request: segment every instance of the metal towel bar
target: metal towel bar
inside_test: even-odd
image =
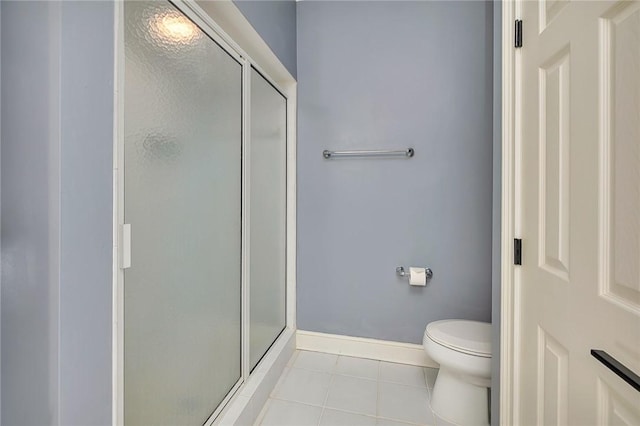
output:
[[[323,150],[323,157],[326,159],[342,157],[366,157],[381,156],[390,157],[398,156],[412,158],[415,152],[413,148],[408,148],[404,150],[359,150],[341,151],[337,151]]]

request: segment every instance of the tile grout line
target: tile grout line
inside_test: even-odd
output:
[[[295,349],[294,353],[287,364],[287,367],[292,368],[296,361],[299,355],[300,351],[296,350]]]
[[[299,353],[298,349],[294,351],[290,358],[285,365],[283,371],[278,379],[275,384],[273,389],[269,393],[265,402],[261,408],[253,424],[255,426],[261,426],[268,412],[270,411],[273,400],[279,399],[275,397],[277,391],[282,385],[289,373]]]
[[[289,375],[291,371],[291,368],[287,367],[285,367],[285,368],[271,391],[268,396],[268,398],[274,398],[278,392],[279,390],[283,385]]]
[[[280,397],[274,397],[270,398],[272,400],[290,403],[293,404],[303,405],[309,407],[317,408],[321,408],[324,406],[320,405],[310,404],[310,403],[293,400],[289,399],[285,399]]]
[[[430,402],[431,393],[429,387],[429,382],[426,368],[423,368],[423,375],[426,387],[428,392],[429,400]]]
[[[315,369],[307,367],[299,367],[295,366],[302,351],[296,351],[290,361],[288,370],[283,379],[295,370],[300,370],[317,373],[329,374],[330,378],[324,398],[321,406],[279,397],[272,395],[268,400],[268,409],[262,414],[266,414],[271,408],[272,401],[277,400],[321,409],[317,426],[321,424],[328,408],[341,412],[376,419],[384,419],[392,421],[402,422],[403,424],[420,426],[420,423],[408,422],[404,420],[381,416],[380,408],[381,394],[381,388],[383,384],[391,384],[408,388],[419,389],[426,389],[429,407],[432,416],[431,421],[427,424],[437,425],[437,419],[431,407],[431,391],[427,379],[427,368],[421,366],[421,382],[425,384],[421,386],[400,381],[392,381],[394,377],[389,380],[381,380],[381,372],[383,368],[383,361],[377,360],[375,379],[359,375],[349,374],[349,371],[343,372],[338,370],[340,359],[345,356],[337,354],[327,354],[329,355],[336,355],[334,362],[328,369]],[[332,386],[336,385],[337,376],[346,377],[369,382],[376,381],[376,406],[375,415],[354,411],[342,408],[332,408],[327,406],[329,396]],[[263,415],[260,423],[255,425],[261,424],[265,416]],[[277,386],[274,391],[278,389]]]
[[[376,380],[377,391],[376,394],[376,417],[378,417],[380,413],[379,404],[380,406],[380,375],[381,363],[379,360],[378,364]],[[377,420],[376,423],[378,423]]]
[[[420,390],[426,397],[426,405],[427,413],[431,413],[431,417],[426,419],[426,424],[430,426],[436,426],[436,420],[430,405],[430,392],[426,377],[426,369],[422,366],[417,376],[419,380],[424,381],[424,385],[418,386],[414,384],[409,384],[405,382],[382,380],[379,381],[379,390],[382,384],[387,384],[410,389]],[[422,425],[423,423],[418,423],[404,419],[393,418],[391,417],[381,416],[378,410],[378,418],[383,418],[398,422],[415,425]]]
[[[325,396],[322,408],[320,417],[319,418],[317,426],[319,426],[321,422],[325,412],[326,406],[328,399],[329,393],[334,380],[334,375],[335,377],[334,370],[335,372],[337,366],[338,360],[340,356],[338,355],[335,360],[333,367],[329,373],[330,375],[330,379]]]
[[[391,384],[397,385],[414,388],[419,389],[428,389],[428,386],[425,385],[425,386],[414,385],[401,382],[397,382],[386,380],[380,380],[381,382]]]
[[[416,423],[405,420],[389,417],[380,416],[353,411],[346,410],[341,408],[326,407],[327,409],[343,413],[348,414],[375,419],[379,419],[388,420],[399,423],[418,426],[424,426],[426,425],[420,423]],[[432,425],[427,425],[428,426]]]
[[[380,361],[381,366],[383,363],[400,365],[404,366],[420,368],[421,372],[422,378],[419,385],[415,384],[408,383],[404,381],[396,380],[394,378],[388,379],[380,379],[380,381],[387,383],[391,383],[393,384],[413,387],[418,388],[428,388],[427,380],[426,379],[425,372],[428,367],[423,367],[410,365],[406,364],[394,363],[384,361]]]
[[[425,379],[425,385],[419,384],[421,385],[412,384],[400,381],[395,381],[387,379],[383,380],[379,378],[380,376],[379,372],[382,364],[384,362],[392,364],[404,365],[416,367],[409,364],[393,363],[386,361],[372,360],[378,362],[378,378],[374,379],[369,377],[360,376],[342,372],[338,372],[335,368],[330,371],[324,369],[295,366],[294,362],[289,369],[292,369],[308,371],[320,373],[329,373],[333,375],[336,375],[361,379],[365,380],[374,381],[378,380],[383,382],[416,388],[429,389]],[[341,357],[347,357],[342,355],[332,354],[326,353],[329,355],[337,355],[335,367],[337,364],[337,360]],[[424,370],[430,367],[418,367]],[[324,353],[322,352],[313,351],[313,353]],[[358,358],[350,356],[346,358]],[[361,358],[367,360],[366,358]]]
[[[423,368],[423,374],[425,381],[428,393],[428,408],[432,418],[434,426],[437,426],[437,420],[432,408],[431,407],[431,399],[432,395],[431,390],[429,385],[430,385],[427,368]]]
[[[282,399],[276,397],[277,390],[281,387],[283,383],[286,379],[290,372],[294,362],[298,355],[300,351],[295,350],[291,357],[287,362],[280,376],[276,382],[273,389],[269,393],[265,402],[261,408],[255,420],[254,425],[261,426],[268,412],[270,411],[273,400],[277,400],[291,402],[286,400]]]
[[[296,367],[291,367],[290,369],[300,370],[318,373],[327,373],[338,376],[351,378],[360,379],[368,381],[375,381],[379,380],[370,377],[366,377],[334,371],[329,371],[317,369],[304,368]],[[423,388],[423,386],[419,386],[401,383],[399,382],[391,382],[385,381],[386,383],[390,383],[403,385],[412,387]]]
[[[265,417],[267,413],[271,407],[271,401],[272,401],[271,397],[269,397],[261,409],[256,418],[253,424],[253,425],[257,426],[261,426]]]
[[[432,425],[427,425],[420,423],[415,423],[410,421],[388,417],[384,417],[378,416],[377,419],[387,420],[404,425],[411,426],[434,426]]]
[[[431,381],[427,381],[427,386],[429,393],[429,408],[432,414],[434,421],[434,426],[438,426],[439,420],[439,418],[433,409],[432,406],[431,402],[433,394],[433,390],[435,385],[435,381],[434,379],[433,384]],[[427,377],[429,369],[430,370],[439,370],[437,369],[425,368],[425,377]],[[436,373],[436,380],[437,378],[437,371]]]

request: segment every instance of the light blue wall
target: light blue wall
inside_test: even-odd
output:
[[[1,139],[2,130],[1,126],[2,108],[2,103],[0,98],[0,235],[2,235],[2,226],[1,189],[1,174],[2,176],[1,169],[2,171],[1,164]],[[1,306],[1,290],[2,272],[1,241],[0,237],[0,336],[2,327],[1,324],[2,313]],[[2,8],[0,4],[0,71],[2,68],[1,63],[2,29],[1,21],[2,22],[1,14]],[[2,399],[2,394],[1,377],[0,379],[0,424],[2,417],[2,407],[1,403]],[[2,356],[2,352],[1,337],[0,339],[0,377],[1,375]],[[1,70],[0,72],[0,93],[2,93],[1,75]]]
[[[491,321],[492,247],[492,196],[493,8],[490,2],[328,2],[304,1],[298,3],[298,325],[300,329],[405,342],[420,343],[427,323],[444,317]],[[322,149],[404,148],[413,146],[417,153],[413,159],[323,160]],[[434,271],[434,280],[425,288],[413,288],[394,274],[396,266],[430,266]]]
[[[60,363],[60,422],[64,425],[84,425],[111,424],[112,332],[113,179],[114,43],[114,5],[110,1],[78,2],[62,1],[60,109],[61,146],[60,155]]]
[[[1,2],[2,56],[2,134],[1,157],[2,235],[1,344],[2,424],[15,425],[56,424],[58,416],[57,396],[58,372],[58,320],[59,198],[57,192],[50,193],[50,187],[57,188],[59,176],[58,87],[51,84],[59,77],[57,36],[60,30],[59,5],[31,2]]]
[[[297,75],[296,24],[296,0],[234,0],[235,4],[293,76],[295,78]]]
[[[113,88],[113,2],[1,2],[1,26],[2,95],[1,100],[1,197],[2,213],[1,368],[2,424],[13,425],[105,425],[111,423],[111,315]]]
[[[501,321],[500,317],[501,309],[501,210],[501,157],[502,153],[501,124],[501,67],[502,29],[501,25],[502,13],[502,1],[494,1],[493,6],[494,25],[493,32],[493,118],[493,203],[492,224],[493,228],[492,239],[492,344],[493,351],[492,358],[491,399],[491,425],[499,425],[500,363],[500,329]]]

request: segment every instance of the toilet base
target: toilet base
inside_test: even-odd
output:
[[[480,387],[460,379],[445,368],[441,367],[436,380],[432,394],[431,403],[431,407],[435,414],[443,419],[454,423],[461,426],[488,426],[489,412],[488,387]]]

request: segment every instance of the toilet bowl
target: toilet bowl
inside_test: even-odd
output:
[[[423,344],[426,352],[440,367],[431,397],[431,407],[435,414],[445,420],[461,426],[476,425],[489,425],[489,399],[491,352],[490,333],[491,327],[490,323],[462,320],[442,320],[429,323],[424,333]]]

